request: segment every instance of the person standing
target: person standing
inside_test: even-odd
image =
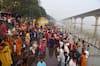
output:
[[[4,21],[2,21],[0,27],[0,37],[1,39],[6,37],[7,33],[7,30],[6,25]]]
[[[60,66],[65,66],[65,60],[64,49],[64,44],[60,49],[60,54],[59,52],[60,58]]]
[[[42,41],[40,43],[40,48],[39,46],[40,50],[40,55],[43,54],[41,55],[45,56],[46,50],[46,39],[42,39]]]
[[[87,60],[86,53],[82,53],[81,58],[81,66],[87,66]]]
[[[8,45],[4,44],[6,43],[1,43],[0,47],[1,45],[2,47],[2,48],[0,52],[0,60],[2,64],[2,66],[11,66],[12,62],[13,63],[10,50]]]
[[[18,56],[20,56],[21,55],[22,43],[20,36],[17,36],[16,41],[15,39],[16,47],[16,51]]]
[[[54,52],[54,43],[55,45],[54,35],[52,33],[49,39],[49,56],[52,57]]]

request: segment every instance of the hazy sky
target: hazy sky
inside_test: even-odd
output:
[[[55,19],[60,20],[71,16],[76,15],[89,11],[100,8],[100,0],[39,0],[41,1],[40,5],[43,6],[47,13],[55,18]]]

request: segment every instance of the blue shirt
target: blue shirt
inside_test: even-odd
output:
[[[53,47],[55,43],[56,42],[52,39],[49,39],[50,48],[54,48]]]
[[[42,62],[38,62],[37,65],[38,66],[46,66],[46,63],[44,62],[40,63]]]

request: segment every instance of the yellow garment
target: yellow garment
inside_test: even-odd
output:
[[[10,44],[9,41],[4,41],[1,43],[7,44],[5,45],[9,46],[10,51],[12,54],[12,49]]]
[[[11,54],[13,52],[13,48],[14,40],[12,37],[13,36],[10,36],[8,37],[9,47],[11,51]]]
[[[5,46],[1,52],[0,53],[0,59],[2,63],[2,66],[11,66],[12,62],[11,53],[9,47],[10,46]]]

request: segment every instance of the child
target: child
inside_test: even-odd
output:
[[[40,60],[37,64],[37,66],[46,66],[46,64],[43,60],[43,58],[40,58]]]

